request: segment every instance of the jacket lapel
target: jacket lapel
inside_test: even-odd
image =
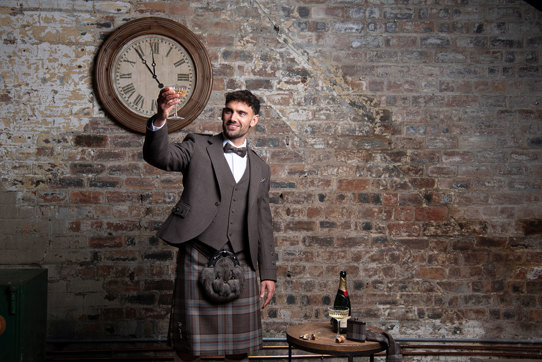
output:
[[[224,153],[222,145],[223,141],[222,135],[219,134],[209,139],[209,145],[207,149],[213,168],[216,180],[220,190],[220,195],[222,195],[224,186],[223,184],[225,179],[229,175],[231,175],[231,171],[224,157]]]
[[[262,182],[261,177],[262,173],[259,166],[258,157],[253,151],[249,149],[247,153],[248,155],[248,160],[250,164],[250,173],[249,190],[248,207],[254,204],[257,200],[259,187],[261,182]]]

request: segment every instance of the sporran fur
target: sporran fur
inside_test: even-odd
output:
[[[217,303],[226,303],[235,300],[240,296],[244,281],[244,278],[241,266],[235,254],[226,250],[220,250],[210,259],[207,267],[202,270],[199,277],[200,283],[207,298],[211,301]]]

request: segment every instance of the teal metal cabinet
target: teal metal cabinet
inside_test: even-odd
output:
[[[0,362],[32,362],[45,360],[45,349],[47,306],[47,269],[0,269]]]

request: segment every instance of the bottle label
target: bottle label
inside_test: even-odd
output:
[[[340,328],[342,329],[346,329],[347,327],[347,323],[348,319],[352,318],[349,315],[349,317],[341,319],[340,322]]]

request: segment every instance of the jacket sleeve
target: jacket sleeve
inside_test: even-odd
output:
[[[270,183],[269,179],[270,173],[269,167],[267,165],[267,175],[265,185],[265,195],[260,199],[259,211],[260,215],[259,220],[259,238],[260,244],[258,250],[258,262],[261,280],[270,280],[277,281],[277,274],[276,261],[277,257],[275,251],[271,210],[269,204],[269,195]]]
[[[167,124],[159,130],[153,131],[151,125],[153,118],[148,121],[143,149],[143,159],[151,165],[163,170],[170,171],[184,172],[190,161],[194,147],[194,139],[190,134],[184,139],[182,143],[169,143]]]

